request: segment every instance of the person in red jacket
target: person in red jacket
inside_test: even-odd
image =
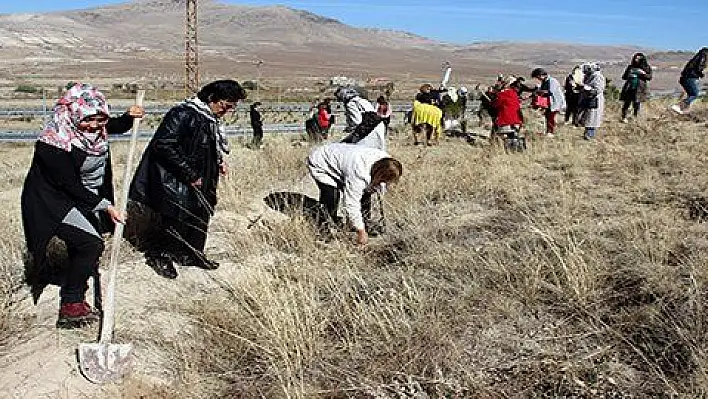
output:
[[[523,123],[523,115],[521,111],[521,103],[519,97],[519,93],[516,87],[518,81],[516,77],[512,76],[508,76],[501,84],[501,88],[497,93],[495,98],[492,104],[495,109],[497,114],[496,119],[496,131],[492,133],[495,140],[506,136],[512,132],[519,132]]]
[[[323,102],[318,105],[317,121],[321,132],[327,132],[329,128],[330,122],[330,114],[327,109],[327,104]],[[322,134],[324,135],[326,139],[326,135]]]

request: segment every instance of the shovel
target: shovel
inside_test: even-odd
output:
[[[130,369],[133,344],[112,344],[113,335],[115,308],[115,290],[117,275],[117,264],[124,227],[123,223],[116,223],[111,250],[109,272],[109,280],[106,301],[103,305],[99,343],[80,343],[78,350],[79,363],[82,374],[92,383],[101,384],[115,381],[123,377]],[[129,190],[129,180],[132,170],[133,161],[140,119],[134,119],[127,161],[123,181],[123,188],[120,206],[121,215],[125,213]],[[145,90],[138,90],[136,98],[136,104],[142,106]]]

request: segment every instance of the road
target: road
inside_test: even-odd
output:
[[[0,131],[0,142],[17,143],[35,141],[41,131],[37,130],[35,131]],[[264,125],[264,132],[268,133],[294,135],[305,134],[304,127],[302,124],[272,124],[268,125]],[[227,137],[249,137],[252,133],[251,127],[230,127],[226,129]],[[154,130],[149,130],[141,129],[138,133],[139,140],[148,140],[152,137]],[[110,141],[126,141],[130,139],[130,132],[120,135],[110,135]],[[342,130],[345,125],[335,125],[334,129]]]

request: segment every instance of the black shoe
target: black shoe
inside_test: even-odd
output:
[[[177,271],[174,266],[173,261],[168,257],[164,255],[160,255],[156,256],[151,256],[147,257],[147,264],[159,275],[166,278],[171,279],[175,279],[178,275]]]
[[[214,270],[219,267],[219,263],[213,260],[212,260],[191,255],[185,255],[177,258],[177,263],[183,266],[191,266],[200,268],[208,270]]]

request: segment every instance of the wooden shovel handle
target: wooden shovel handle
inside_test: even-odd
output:
[[[113,237],[110,257],[109,278],[103,315],[99,343],[108,343],[112,340],[113,336],[115,309],[115,290],[117,274],[117,266],[123,234],[124,224],[120,223],[116,223]],[[141,118],[134,118],[130,143],[122,184],[122,192],[118,204],[118,208],[123,215],[126,211],[129,191],[130,178],[133,170],[134,155],[137,141],[137,136]],[[138,90],[136,96],[136,105],[142,106],[145,92],[144,90]]]

